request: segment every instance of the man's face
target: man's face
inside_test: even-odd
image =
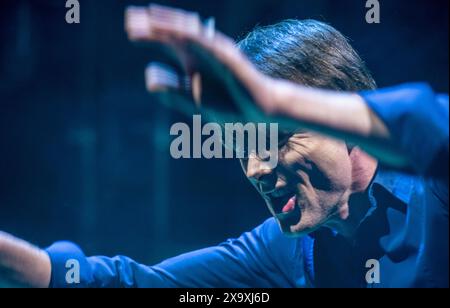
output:
[[[279,162],[275,169],[268,168],[264,161],[254,156],[240,161],[247,176],[265,200],[271,212],[278,221],[282,230],[286,235],[297,236],[309,233],[338,217],[341,212],[347,208],[352,182],[352,167],[347,147],[345,143],[317,134],[309,132],[300,132],[286,137],[284,142],[280,143],[278,155]]]

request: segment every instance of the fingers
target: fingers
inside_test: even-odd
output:
[[[155,42],[173,47],[182,63],[185,74],[190,77],[197,76],[190,79],[192,88],[191,90],[198,105],[200,101],[202,84],[198,72],[204,75],[206,69],[208,81],[214,75],[213,79],[218,81],[230,93],[233,98],[228,104],[233,104],[246,113],[253,113],[255,106],[252,100],[259,104],[271,98],[270,83],[264,75],[259,72],[241,52],[236,46],[233,40],[215,30],[214,20],[209,20],[204,26],[198,14],[158,5],[151,5],[147,8],[140,8],[132,7],[127,9],[126,16],[126,30],[131,40]],[[160,87],[154,85],[162,82],[162,72],[151,68],[148,72],[149,78],[147,85],[148,91],[154,91]],[[171,86],[180,81],[175,81],[173,74],[168,74],[165,78]],[[247,99],[246,94],[239,90],[240,83],[254,99]],[[229,78],[222,65],[232,74],[234,78]],[[187,43],[194,43],[198,48],[190,48]]]
[[[264,76],[258,72],[250,62],[240,51],[236,46],[234,41],[225,35],[215,30],[214,20],[210,20],[207,26],[203,25],[200,20],[198,14],[176,9],[155,5],[151,5],[148,11],[150,22],[151,32],[148,39],[153,40],[170,41],[173,43],[183,44],[185,42],[192,42],[197,44],[210,53],[221,63],[225,65],[250,92],[256,96],[266,91],[261,91],[261,85],[266,84]],[[189,55],[186,58],[189,65]]]
[[[197,13],[190,12],[178,9],[171,8],[153,4],[149,6],[148,14],[152,28],[152,32],[155,33],[167,34],[175,37],[184,38],[195,37],[201,35],[203,31],[203,26]]]
[[[195,38],[205,33],[211,35],[211,30],[206,31],[202,23],[198,14],[153,4],[148,7],[130,7],[126,9],[125,18],[125,29],[131,41],[132,40],[161,41],[166,42],[170,38],[181,40],[191,38]]]
[[[214,31],[214,20],[210,18],[204,27],[198,14],[178,9],[166,7],[159,5],[153,4],[148,7],[131,7],[127,8],[125,16],[125,28],[131,41],[154,41],[169,45],[177,49],[178,54],[185,66],[185,72],[191,77],[182,77],[174,70],[170,66],[160,63],[153,63],[149,64],[146,70],[146,87],[149,92],[157,92],[183,89],[191,92],[197,106],[200,106],[201,88],[201,79],[200,74],[190,70],[189,57],[182,52],[180,45],[183,41],[205,35],[212,38]]]
[[[188,41],[196,43],[215,55],[221,61],[225,64],[237,67],[243,62],[244,58],[239,56],[241,52],[235,47],[234,41],[216,31],[214,19],[210,19],[203,25],[198,14],[185,11],[151,4],[149,8],[141,7],[133,7],[127,8],[125,16],[125,28],[130,40],[139,41],[154,41],[166,44],[176,45]]]
[[[130,40],[134,41],[147,39],[151,33],[151,27],[146,8],[140,7],[131,6],[126,9],[125,16],[125,30]]]
[[[170,66],[166,64],[158,62],[151,62],[147,67],[145,71],[145,76],[146,88],[151,93],[175,91],[187,93],[191,96],[197,108],[199,108],[201,104],[201,77],[199,73],[195,73],[191,76],[182,76],[174,69]]]
[[[159,92],[171,90],[179,90],[184,88],[185,86],[182,79],[176,71],[169,66],[165,64],[157,62],[151,62],[147,67],[145,71],[145,77],[146,87],[149,92]]]

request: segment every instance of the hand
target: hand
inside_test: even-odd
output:
[[[390,133],[382,121],[372,112],[364,101],[356,93],[346,93],[309,88],[286,80],[274,79],[259,72],[249,60],[243,55],[230,38],[203,25],[197,14],[152,4],[149,8],[132,8],[127,11],[126,28],[130,39],[135,41],[152,42],[171,47],[179,57],[183,70],[189,77],[198,72],[201,76],[200,104],[203,113],[211,113],[213,118],[225,118],[232,122],[269,122],[278,123],[283,130],[292,131],[300,128],[317,131],[362,147],[369,153],[390,165],[403,167],[407,165],[408,161],[404,154],[392,144]],[[149,85],[149,91],[159,90]],[[228,114],[240,116],[234,118]],[[166,102],[172,101],[169,97]]]
[[[276,109],[276,81],[271,78],[260,73],[253,65],[240,51],[232,40],[208,26],[202,24],[197,14],[152,4],[149,8],[129,8],[126,13],[126,29],[130,39],[134,41],[147,42],[152,42],[171,47],[178,56],[184,73],[192,78],[193,98],[205,111],[239,112],[243,116],[254,121],[266,114],[273,114]],[[161,82],[161,76],[167,75],[166,80],[174,80],[168,76],[173,76],[174,71],[158,70],[158,66],[152,66],[147,70],[154,73],[150,79],[150,83],[155,80]],[[160,90],[151,83],[147,88],[151,91]],[[193,78],[200,75],[200,80]]]
[[[0,232],[0,286],[5,287],[32,287],[43,288],[49,286],[51,273],[51,265],[49,257],[46,252],[24,241],[2,232]]]

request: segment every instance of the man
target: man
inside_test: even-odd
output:
[[[224,35],[204,36],[205,31],[193,31],[188,25],[192,15],[164,8],[151,10],[151,31],[136,33],[128,29],[133,39],[180,43],[188,41],[198,45],[224,64],[249,92],[258,106],[268,115],[279,115],[296,119],[302,128],[284,136],[278,152],[279,162],[275,169],[268,168],[263,160],[253,156],[241,161],[244,171],[264,199],[274,217],[237,239],[231,239],[219,245],[179,256],[150,267],[141,265],[126,257],[85,257],[81,250],[72,243],[60,242],[43,251],[8,235],[0,235],[0,266],[12,281],[36,287],[298,287],[306,286],[317,287],[447,287],[448,281],[448,97],[436,95],[427,85],[416,84],[378,91],[358,92],[375,89],[375,83],[359,57],[340,33],[328,25],[315,21],[286,21],[276,25],[256,30],[239,44],[242,54]],[[76,260],[80,270],[80,282],[66,281],[67,261]],[[312,127],[319,131],[351,142],[339,141],[303,128]],[[367,264],[378,264],[379,274],[368,275]],[[303,86],[340,91],[336,92],[307,88]],[[357,146],[362,146],[373,155],[367,154]]]

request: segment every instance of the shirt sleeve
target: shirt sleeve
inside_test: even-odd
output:
[[[407,155],[415,172],[421,175],[428,175],[434,177],[448,177],[449,133],[449,102],[448,95],[438,95],[425,83],[414,83],[368,92],[362,92],[361,95],[368,105],[386,125],[393,138],[393,142],[400,147],[401,151]]]
[[[127,257],[119,256],[111,258],[100,256],[86,257],[77,245],[67,242],[57,242],[46,250],[50,257],[52,265],[51,287],[59,288],[72,287],[158,287],[166,288],[177,287],[195,288],[200,287],[294,287],[301,283],[303,275],[300,259],[301,253],[298,248],[297,241],[283,236],[274,219],[269,219],[260,226],[236,239],[231,239],[217,246],[188,253],[166,260],[159,264],[152,266],[146,266],[138,263]],[[73,270],[79,270],[79,277]]]

